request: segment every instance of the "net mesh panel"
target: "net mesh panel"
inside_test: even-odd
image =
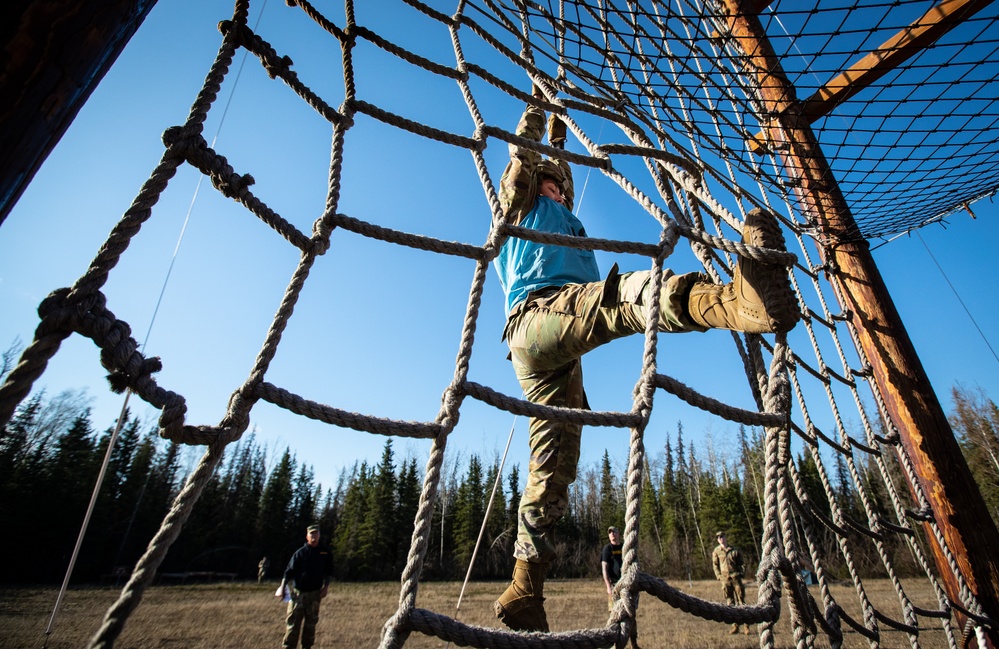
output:
[[[807,100],[826,83],[871,53],[881,50],[884,56],[912,49],[913,55],[854,96],[844,100],[811,125],[865,239],[889,237],[938,221],[978,199],[994,194],[999,183],[999,95],[996,91],[999,66],[999,12],[994,5],[981,9],[928,45],[881,48],[896,35],[918,31],[937,19],[933,2],[800,2],[779,0],[759,13],[777,57],[801,101]],[[627,3],[573,2],[535,4],[530,25],[554,45],[558,33],[544,16],[559,16],[581,25],[579,37],[567,32],[564,56],[572,65],[611,87],[621,80],[618,91],[628,95],[641,111],[653,104],[670,114],[674,128],[696,140],[704,148],[779,190],[783,185],[775,171],[760,172],[758,159],[744,144],[761,131],[751,97],[739,79],[739,53],[727,58],[717,56],[720,45],[710,3]],[[646,85],[630,83],[623,71],[633,72],[645,68],[659,71]],[[617,68],[602,55],[604,50],[618,59]]]

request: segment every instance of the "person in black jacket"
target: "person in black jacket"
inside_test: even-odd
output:
[[[286,619],[286,630],[283,642],[284,649],[296,649],[301,632],[301,644],[303,649],[310,649],[314,644],[316,626],[318,622],[321,599],[327,595],[329,582],[332,575],[332,555],[328,547],[319,545],[320,533],[318,525],[312,525],[307,528],[306,543],[294,553],[289,562],[275,596],[284,597],[287,588],[290,595]]]

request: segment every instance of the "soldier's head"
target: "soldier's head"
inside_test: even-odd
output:
[[[549,159],[544,159],[538,165],[538,190],[540,196],[545,196],[560,204],[564,204],[564,195],[565,191],[564,184],[565,179],[561,168],[553,161]]]
[[[612,526],[608,528],[608,536],[609,540],[612,545],[621,545],[621,540],[620,533],[617,527]]]
[[[726,544],[726,537],[725,532],[719,530],[716,534],[716,539],[719,544],[724,547]]]
[[[318,525],[310,525],[307,529],[307,537],[306,535],[307,544],[311,547],[317,547],[320,537],[320,531]]]

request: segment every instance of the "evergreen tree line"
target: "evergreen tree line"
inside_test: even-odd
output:
[[[360,462],[342,472],[333,489],[315,482],[313,467],[297,461],[288,448],[269,472],[264,452],[252,434],[231,445],[161,567],[161,576],[206,572],[250,579],[264,555],[270,560],[269,578],[278,578],[292,552],[304,542],[305,526],[317,521],[335,556],[336,578],[343,580],[397,580],[407,560],[424,478],[414,458],[397,462],[390,438],[377,465]],[[62,579],[113,430],[95,433],[83,393],[64,393],[50,399],[42,391],[24,402],[0,435],[0,521],[5,556],[12,558],[2,580],[9,582],[57,582]],[[742,549],[750,572],[758,565],[762,527],[764,447],[758,430],[740,428],[737,458],[723,458],[687,443],[681,424],[658,452],[649,453],[641,506],[640,562],[644,571],[670,579],[711,579],[710,557],[716,529],[726,530],[730,543]],[[114,446],[74,572],[75,582],[93,582],[132,568],[155,533],[183,482],[178,445],[165,443],[128,414]],[[463,579],[482,529],[473,578],[502,580],[510,575],[522,476],[516,464],[500,476],[499,461],[473,456],[446,459],[433,508],[423,579]],[[894,521],[893,508],[875,460],[862,453],[850,464],[838,454],[820,466],[809,453],[796,456],[794,478],[807,496],[794,502],[800,546],[820,555],[827,576],[847,578],[847,565],[838,536],[820,521],[832,521],[847,538],[851,563],[863,578],[885,576],[879,549],[862,532],[870,508]],[[548,572],[554,577],[597,577],[608,526],[624,527],[626,482],[623,467],[616,467],[606,451],[596,467],[583,467],[571,488],[569,508],[557,526],[558,557]],[[952,423],[993,516],[999,519],[999,410],[984,394],[955,389]],[[915,558],[897,535],[886,535],[883,546],[898,573],[916,570]],[[895,462],[886,462],[895,484],[901,485]],[[807,525],[811,544],[802,535]]]

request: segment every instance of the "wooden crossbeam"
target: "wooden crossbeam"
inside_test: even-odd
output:
[[[992,3],[995,0],[942,0],[921,17],[886,41],[877,49],[867,54],[848,69],[826,83],[810,97],[802,102],[801,111],[803,117],[811,124],[831,112],[836,106],[857,94],[922,50],[933,43],[962,22]],[[765,141],[762,133],[757,133],[748,144],[754,153],[764,153]]]

